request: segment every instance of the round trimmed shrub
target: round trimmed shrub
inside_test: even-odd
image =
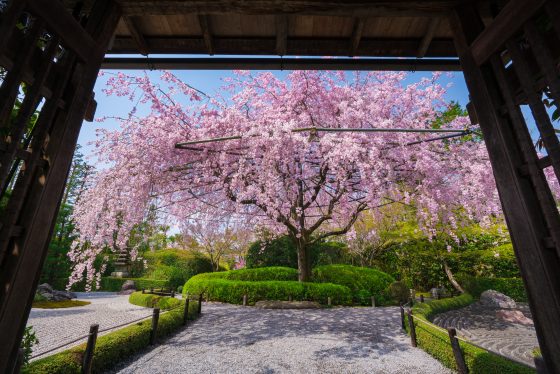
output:
[[[375,269],[348,265],[325,265],[313,268],[313,281],[316,282],[337,284],[347,287],[351,291],[353,302],[363,305],[368,305],[371,301],[371,296],[374,296],[377,302],[381,304],[385,302],[384,292],[391,283],[395,281],[390,275]]]
[[[390,284],[387,290],[387,295],[392,299],[396,301],[405,303],[409,300],[410,296],[410,289],[402,282],[398,281]]]

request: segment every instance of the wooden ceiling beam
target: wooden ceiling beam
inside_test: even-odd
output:
[[[233,69],[256,70],[336,70],[359,71],[435,71],[460,71],[461,67],[458,59],[406,59],[396,58],[392,59],[382,58],[377,59],[367,58],[358,59],[346,58],[329,59],[319,58],[259,58],[251,57],[221,58],[217,57],[209,58],[146,58],[112,57],[105,59],[102,65],[102,69],[144,69],[148,68],[178,70],[226,70]]]
[[[358,50],[359,45],[362,35],[365,24],[365,18],[361,17],[356,19],[355,19],[352,33],[349,54],[350,57],[355,56]]]
[[[209,55],[214,55],[214,47],[213,38],[211,32],[210,22],[209,17],[208,15],[199,15],[198,18],[199,24],[202,31],[202,34],[205,46]]]
[[[276,27],[276,55],[283,56],[287,54],[287,48],[288,26],[288,15],[280,15],[275,17]]]
[[[327,0],[287,0],[283,1],[271,0],[250,1],[238,0],[216,0],[212,1],[196,0],[187,1],[183,0],[120,0],[119,2],[125,15],[166,15],[189,14],[220,14],[231,13],[261,15],[267,14],[272,15],[313,15],[358,17],[381,16],[428,16],[443,15],[462,2],[462,0],[426,0],[422,1],[410,0],[353,0],[349,1]]]
[[[437,29],[440,23],[440,18],[432,18],[429,23],[425,34],[420,43],[416,56],[417,58],[421,58],[425,57],[427,51],[431,43]]]
[[[149,55],[149,50],[148,46],[144,37],[140,31],[133,17],[123,16],[122,18],[129,31],[132,38],[136,44],[138,48],[138,52],[143,55]]]
[[[217,55],[223,54],[244,55],[277,55],[277,41],[275,37],[269,38],[226,38],[213,36],[213,52]],[[377,39],[361,38],[355,56],[415,57],[418,51],[419,39]],[[348,56],[348,38],[326,39],[290,38],[287,42],[287,50],[291,56]],[[206,54],[208,50],[203,40],[195,37],[182,38],[168,37],[146,37],[146,41],[150,49],[150,54]],[[457,57],[452,39],[433,39],[426,53],[426,57]],[[123,54],[138,53],[136,43],[129,37],[117,37],[114,42],[109,54]]]

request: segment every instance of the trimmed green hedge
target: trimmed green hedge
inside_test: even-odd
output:
[[[534,373],[535,370],[515,362],[496,355],[461,341],[459,343],[463,352],[468,369],[471,374],[505,373],[512,374],[519,374]],[[457,370],[455,361],[448,334],[441,331],[430,325],[416,321],[414,322],[418,346],[440,361],[446,366],[452,369]],[[471,295],[465,294],[457,297],[423,303],[417,303],[413,308],[413,314],[418,318],[429,321],[437,314],[447,311],[464,307],[473,302],[474,298]],[[406,326],[409,333],[408,316],[407,318]]]
[[[385,291],[395,280],[389,275],[376,269],[346,265],[327,265],[316,267],[313,271],[313,282],[330,283],[346,286],[351,290],[353,302],[364,305],[371,304],[371,296],[375,296],[377,303],[383,304],[386,298]]]
[[[105,335],[98,337],[94,353],[93,364],[93,372],[98,373],[106,371],[119,362],[149,346],[149,341],[152,321],[148,319]],[[81,373],[81,363],[85,350],[85,344],[73,348],[33,362],[23,368],[22,373],[60,374]],[[184,308],[179,308],[160,315],[158,326],[158,339],[167,336],[182,326]],[[198,302],[190,301],[188,315],[190,320],[196,319],[198,310]],[[184,301],[180,301],[184,306]]]
[[[189,293],[194,295],[203,293],[206,299],[236,304],[241,304],[243,299],[243,295],[247,294],[249,303],[253,305],[256,301],[265,300],[287,300],[290,296],[295,300],[307,300],[316,301],[325,304],[327,303],[327,298],[331,297],[332,303],[340,305],[349,305],[351,302],[350,290],[344,286],[327,283],[306,283],[295,281],[243,281],[237,280],[221,279],[215,275],[220,273],[210,273],[213,275],[202,274],[194,276],[187,282],[183,288],[183,294]]]
[[[140,291],[130,294],[129,299],[129,303],[136,305],[141,306],[152,308],[158,307],[163,310],[173,308],[181,304],[181,300],[177,299],[173,297],[156,295],[152,294],[144,294]]]
[[[461,275],[457,278],[465,290],[465,291],[471,294],[476,298],[480,297],[481,293],[487,290],[495,290],[508,296],[519,302],[527,302],[527,294],[523,282],[521,278],[488,278],[474,277],[465,275]]]
[[[137,289],[142,289],[169,287],[169,283],[167,280],[163,280],[140,278],[129,278],[107,277],[102,277],[100,286],[100,290],[104,291],[108,291],[115,292],[121,291],[122,286],[125,281],[130,280],[134,281]]]
[[[276,266],[277,267],[271,267],[248,269],[242,269],[223,272],[204,274],[199,275],[199,277],[205,277],[205,276],[229,280],[250,281],[298,281],[298,271],[292,268]]]

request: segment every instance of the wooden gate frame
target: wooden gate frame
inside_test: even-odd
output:
[[[16,370],[18,351],[45,257],[83,119],[89,104],[100,66],[121,15],[117,4],[111,0],[97,0],[88,15],[81,17],[81,10],[77,8],[72,16],[58,0],[19,0],[11,2],[2,16],[0,31],[0,57],[7,72],[0,90],[0,130],[8,131],[12,139],[0,142],[0,185],[3,191],[16,169],[13,164],[20,166],[16,181],[2,218],[0,231],[0,373],[10,373]],[[26,91],[16,120],[10,124],[9,117],[22,83],[26,83]],[[41,110],[33,130],[27,129],[27,124],[43,99]],[[24,33],[15,28],[22,19],[31,19],[29,30]]]
[[[84,114],[88,105],[99,68],[121,14],[114,0],[97,0],[84,27],[66,12],[60,2],[52,0],[13,0],[0,25],[0,64],[9,70],[0,90],[0,130],[12,108],[20,82],[27,82],[28,88],[11,143],[0,143],[0,182],[2,189],[11,172],[6,166],[17,160],[26,166],[9,200],[8,213],[3,215],[0,230],[0,372],[9,374],[15,366],[18,349],[36,288]],[[449,15],[456,46],[472,101],[485,139],[507,223],[528,296],[543,357],[549,373],[560,373],[560,217],[542,168],[551,167],[560,178],[560,144],[539,95],[546,86],[560,103],[560,82],[557,65],[558,47],[549,46],[535,23],[535,16],[547,16],[560,39],[560,4],[553,0],[510,0],[488,27],[484,27],[480,15],[472,2],[464,2]],[[548,155],[542,158],[536,153],[519,104],[530,106]],[[23,135],[22,127],[37,107],[40,98],[46,98],[29,148],[19,149],[14,146]],[[38,18],[25,37],[18,37],[14,26],[24,10]],[[46,28],[53,37],[49,46],[37,52],[36,40]],[[65,56],[53,62],[52,56],[57,55],[58,43],[66,48]]]

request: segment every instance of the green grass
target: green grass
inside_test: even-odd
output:
[[[33,308],[48,309],[70,308],[88,305],[91,303],[87,301],[73,300],[63,300],[61,301],[34,301],[32,305]]]
[[[171,309],[180,305],[182,301],[173,297],[156,295],[152,294],[144,294],[140,291],[130,294],[129,299],[129,303],[136,305],[141,306],[152,308],[158,307],[162,310]]]

